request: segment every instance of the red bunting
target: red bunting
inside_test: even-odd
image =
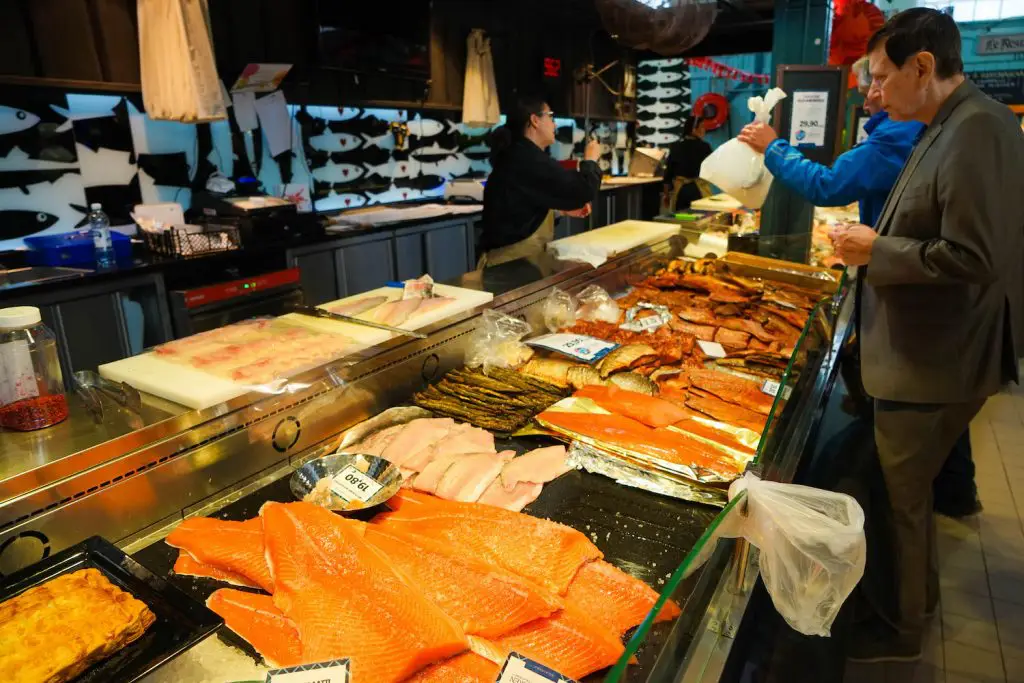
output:
[[[770,83],[770,76],[766,74],[757,74],[734,68],[707,57],[701,57],[697,58],[687,58],[687,65],[709,71],[715,76],[747,83],[766,85]]]

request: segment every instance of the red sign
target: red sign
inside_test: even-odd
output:
[[[297,267],[285,270],[259,275],[250,278],[184,291],[185,308],[189,309],[270,289],[299,282],[300,271]]]
[[[561,60],[556,58],[546,57],[543,62],[544,66],[544,77],[549,78],[559,78],[561,69]]]

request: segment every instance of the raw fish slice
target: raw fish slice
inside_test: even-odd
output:
[[[302,645],[303,661],[315,662],[350,656],[353,680],[387,683],[401,681],[428,665],[466,650],[467,641],[457,625],[394,570],[385,556],[363,540],[364,525],[347,520],[323,508],[307,503],[266,503],[261,510],[267,541],[267,556],[275,582],[274,603],[295,623]]]
[[[514,457],[514,451],[506,451],[499,454],[488,453],[463,455],[447,468],[436,488],[436,495],[444,499],[469,503],[477,501],[484,492],[498,477],[506,463]]]
[[[381,456],[384,451],[405,427],[405,424],[397,424],[378,431],[370,435],[358,443],[352,445],[345,449],[346,452],[370,455]]]
[[[198,517],[185,520],[167,536],[166,544],[185,551],[199,562],[245,578],[251,584],[257,586],[268,592],[273,592],[274,586],[265,558],[264,535],[260,519],[256,518],[243,522],[230,521],[211,518]]]
[[[414,470],[405,468],[399,468],[399,471],[402,477],[402,481],[401,486],[405,488],[410,488],[414,487],[415,481],[420,474]]]
[[[548,618],[540,619],[520,627],[496,640],[490,641],[475,637],[469,637],[472,651],[496,663],[503,663],[510,652],[517,652],[572,679],[579,680],[592,673],[613,665],[623,654],[624,648],[618,636],[597,620],[603,618],[600,613],[592,618],[569,605],[565,609]]]
[[[180,575],[214,579],[228,583],[232,585],[253,588],[259,587],[242,575],[220,569],[216,567],[198,561],[186,552],[181,550],[173,568],[174,573]]]
[[[443,544],[419,535],[396,533],[370,525],[365,536],[367,542],[385,554],[393,567],[432,602],[459,624],[466,633],[495,638],[535,619],[551,615],[563,606],[560,598],[516,575],[492,565],[461,556]]]
[[[456,424],[451,418],[418,418],[407,423],[401,431],[382,452],[381,456],[396,465],[419,470],[423,469],[406,464],[411,460],[416,459],[421,451],[429,451],[433,445],[445,437]]]
[[[666,400],[632,391],[621,389],[615,386],[588,386],[576,392],[575,396],[589,398],[608,411],[631,418],[652,427],[665,427],[686,418],[687,414],[685,410]]]
[[[495,452],[494,436],[486,430],[475,427],[469,424],[459,423],[453,428],[446,437],[435,444],[435,450],[440,454],[473,453]]]
[[[206,606],[224,619],[227,627],[245,640],[263,657],[270,666],[278,668],[294,666],[302,663],[302,648],[295,625],[275,605],[272,596],[229,589],[221,589],[214,592],[206,601]]]
[[[374,521],[397,531],[422,534],[456,547],[467,556],[498,566],[526,578],[559,595],[564,594],[580,566],[588,561],[602,557],[602,552],[580,532],[564,525],[491,506],[447,501],[403,489],[387,503],[396,511],[379,515]]]
[[[478,499],[476,503],[499,507],[511,511],[518,512],[538,498],[543,488],[543,484],[528,482],[519,482],[510,490],[506,490],[502,482],[503,477],[499,476]]]
[[[419,307],[423,299],[414,298],[397,300],[386,303],[373,310],[369,317],[376,322],[389,325],[393,327],[399,326],[407,320]]]
[[[543,484],[551,481],[572,469],[566,462],[566,450],[563,445],[549,447],[532,450],[514,459],[503,468],[500,478],[503,485],[510,492],[521,482],[536,483]]]
[[[500,666],[480,656],[470,652],[455,657],[427,668],[408,679],[406,683],[495,683],[500,670]]]
[[[565,600],[584,613],[600,617],[601,623],[619,635],[642,623],[659,597],[658,593],[641,580],[635,578],[604,561],[596,561],[584,565],[572,582]],[[668,621],[679,616],[680,610],[674,601],[669,601],[662,607],[654,622]]]
[[[434,494],[446,473],[457,461],[467,456],[464,454],[452,454],[450,455],[440,455],[434,458],[417,476],[412,488],[423,493]]]
[[[348,302],[322,306],[326,310],[335,313],[350,316],[355,316],[359,314],[370,310],[384,303],[388,300],[388,296],[373,296],[362,298]]]

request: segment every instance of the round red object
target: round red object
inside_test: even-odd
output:
[[[722,94],[716,93],[706,93],[698,98],[693,107],[694,115],[705,119],[705,130],[710,131],[715,130],[723,126],[727,119],[729,114],[729,105],[728,101]]]

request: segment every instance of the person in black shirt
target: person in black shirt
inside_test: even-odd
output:
[[[542,99],[523,99],[508,113],[505,126],[494,131],[491,140],[493,169],[484,188],[483,243],[484,255],[480,258],[479,268],[540,255],[553,238],[554,211],[559,210],[569,215],[589,216],[589,206],[599,191],[601,173],[597,163],[600,153],[599,143],[592,139],[586,146],[585,157],[577,171],[566,170],[545,151],[555,140],[554,113]]]
[[[710,145],[703,139],[705,132],[704,119],[692,115],[685,122],[683,128],[683,139],[670,147],[664,182],[663,206],[671,212],[684,210],[690,207],[691,202],[711,194],[710,184],[699,178],[701,164],[712,152]]]

